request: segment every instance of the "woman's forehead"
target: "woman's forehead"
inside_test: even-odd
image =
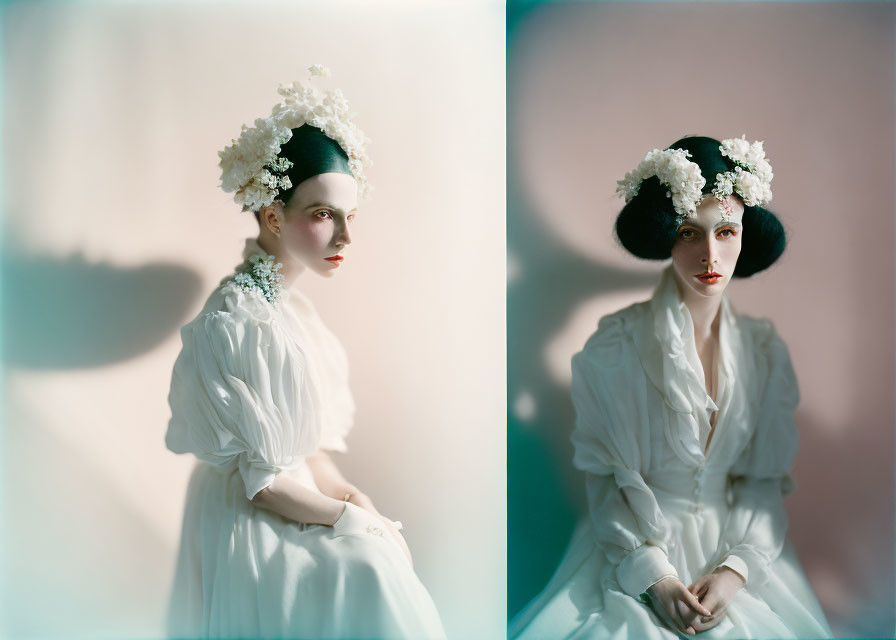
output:
[[[358,204],[357,191],[357,182],[351,175],[340,173],[326,173],[317,175],[302,182],[296,190],[290,204],[292,208],[302,209],[313,206],[324,205],[336,209],[351,210],[356,209]]]
[[[737,199],[729,196],[722,203],[712,195],[703,200],[696,208],[695,214],[683,221],[682,226],[688,225],[708,229],[712,229],[729,224],[741,227],[744,209],[741,202]]]

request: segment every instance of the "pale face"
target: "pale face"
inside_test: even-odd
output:
[[[730,196],[726,199],[731,207],[730,223],[723,220],[718,201],[714,196],[709,195],[697,206],[696,216],[688,219],[679,227],[672,250],[673,268],[679,283],[688,289],[681,289],[686,294],[690,291],[700,296],[709,297],[721,295],[731,279],[741,250],[743,228],[741,223],[744,209],[742,202],[738,197]]]
[[[345,247],[351,243],[350,228],[358,209],[358,192],[356,180],[350,175],[342,173],[327,173],[314,176],[300,183],[289,202],[281,229],[282,248],[307,268],[325,277],[331,277],[343,261]]]

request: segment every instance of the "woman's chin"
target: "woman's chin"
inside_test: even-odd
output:
[[[721,278],[718,282],[711,284],[703,283],[695,278],[693,283],[690,285],[692,290],[699,295],[704,297],[711,298],[721,295],[727,287],[728,282],[728,278]]]

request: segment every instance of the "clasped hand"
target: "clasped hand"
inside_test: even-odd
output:
[[[358,492],[351,495],[349,501],[372,514],[382,521],[390,535],[397,541],[407,557],[413,567],[413,560],[409,548],[400,531],[398,523],[387,518],[378,512],[371,499],[364,493]]]
[[[736,594],[745,584],[743,578],[735,571],[723,566],[712,573],[702,577],[687,588],[677,577],[667,577],[649,588],[647,592],[653,609],[664,624],[672,630],[691,635],[713,628],[724,618],[728,607]]]

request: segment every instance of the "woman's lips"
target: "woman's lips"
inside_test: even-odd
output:
[[[721,275],[716,272],[707,272],[707,273],[696,275],[695,277],[702,282],[708,284],[713,284],[718,282],[722,277]]]
[[[340,255],[330,256],[324,259],[334,264],[339,265],[343,261],[344,257]]]

